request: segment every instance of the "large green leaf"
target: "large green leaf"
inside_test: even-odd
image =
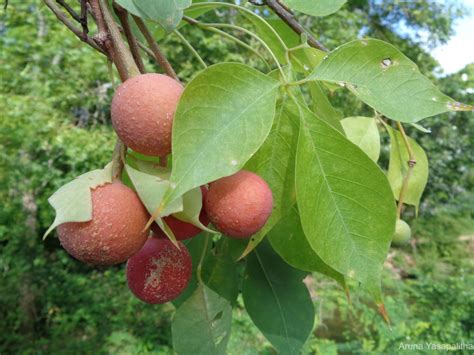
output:
[[[221,296],[228,300],[232,305],[236,302],[239,291],[239,265],[236,260],[244,245],[242,240],[237,240],[226,237],[222,237],[216,244],[214,248],[205,261],[203,267],[203,280],[206,285]]]
[[[68,222],[84,222],[92,220],[92,203],[91,190],[99,186],[112,182],[112,173],[111,171],[112,165],[108,164],[104,169],[99,169],[88,172],[79,176],[56,191],[48,200],[51,206],[55,209],[56,213],[55,219],[52,224],[45,233],[43,239],[55,228],[59,225]]]
[[[348,139],[361,148],[373,161],[377,162],[380,154],[380,137],[375,117],[347,117],[341,121],[341,123]]]
[[[282,0],[289,8],[313,16],[318,16],[320,17],[329,15],[338,11],[346,2],[346,0]]]
[[[302,226],[309,243],[325,263],[342,274],[368,284],[375,284],[379,281],[383,263],[387,254],[394,229],[396,216],[395,203],[391,189],[385,176],[378,166],[358,147],[322,120],[317,119],[307,108],[301,105],[301,114],[302,120],[296,160],[296,186],[297,200]]]
[[[272,191],[273,199],[273,210],[271,215],[264,227],[251,238],[245,251],[244,256],[254,249],[284,214],[288,213],[295,201],[294,174],[294,165],[299,129],[299,122],[298,111],[291,99],[284,95],[277,105],[277,111],[272,129],[269,136],[258,152],[250,159],[245,168],[255,172],[263,178],[269,185]]]
[[[226,353],[226,348],[230,334],[232,318],[232,309],[230,304],[227,300],[216,293],[203,284],[199,284],[197,288],[189,299],[186,300],[177,310],[172,322],[172,340],[174,350],[179,354],[208,355],[210,354],[217,355]]]
[[[343,275],[324,263],[314,250],[312,249],[305,236],[301,226],[300,219],[296,206],[291,209],[289,214],[282,218],[279,222],[268,234],[268,239],[274,249],[282,258],[285,262],[294,267],[301,270],[313,272],[313,271],[321,273],[337,281],[342,287],[346,288],[345,279]]]
[[[267,242],[263,242],[248,257],[242,292],[246,310],[255,324],[264,335],[281,354],[300,354],[302,348],[312,330],[314,319],[314,309],[308,289],[302,281],[306,273],[293,268],[288,265],[275,253]]]
[[[241,169],[250,157],[255,153],[265,140],[272,126],[279,82],[243,64],[224,63],[212,66],[201,72],[187,85],[181,98],[176,112],[173,127],[173,166],[171,180],[173,188],[168,194],[166,203],[172,200],[193,188],[236,172]]]
[[[401,188],[405,177],[408,171],[409,154],[400,132],[386,125],[385,127],[389,131],[391,146],[389,167],[387,175],[389,181],[396,199],[399,198]],[[404,194],[403,203],[414,205],[417,212],[421,197],[427,183],[429,172],[429,165],[427,156],[422,147],[413,139],[407,137],[413,152],[416,162],[408,181],[408,187]]]
[[[449,111],[468,110],[473,110],[474,107],[458,103],[442,93],[424,76],[420,72],[415,64],[392,45],[382,41],[373,39],[363,39],[350,42],[341,46],[330,52],[308,78],[344,84],[363,101],[389,118],[404,122],[416,122],[424,118]]]

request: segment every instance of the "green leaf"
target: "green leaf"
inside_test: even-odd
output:
[[[45,233],[43,239],[55,228],[59,225],[68,222],[84,222],[92,220],[92,201],[91,190],[99,186],[112,182],[112,164],[108,164],[104,169],[99,169],[91,171],[81,175],[70,182],[64,185],[53,194],[48,200],[49,204],[56,210],[56,217],[52,224]]]
[[[254,249],[279,220],[284,214],[288,213],[295,201],[294,175],[296,150],[299,131],[299,120],[297,108],[293,102],[285,94],[282,99],[277,103],[277,110],[273,126],[269,136],[257,153],[251,158],[245,167],[248,170],[253,171],[263,178],[268,184],[272,191],[273,199],[273,209],[270,217],[264,227],[251,238],[242,256],[246,255]]]
[[[158,1],[154,0],[131,0],[123,1],[123,0],[118,2],[120,4],[126,8],[130,8],[131,12],[140,17],[158,22],[167,32],[170,32],[178,26],[183,15],[183,10],[191,5],[192,1],[190,0],[162,0]],[[124,6],[120,3],[124,2]],[[133,6],[129,6],[131,2]],[[136,13],[137,9],[139,13]]]
[[[185,88],[177,109],[173,125],[173,166],[171,180],[173,189],[168,193],[167,202],[172,200],[193,188],[225,176],[231,175],[241,169],[250,157],[255,153],[265,140],[272,126],[279,82],[243,64],[224,63],[212,66],[199,73]]]
[[[235,304],[239,291],[239,264],[235,261],[240,254],[235,254],[241,252],[244,245],[243,240],[237,240],[226,237],[223,237],[217,242],[215,247],[205,260],[203,267],[203,280],[206,285],[221,296],[228,300],[233,305]]]
[[[236,261],[245,246],[244,241],[223,237],[218,240],[212,249],[212,243],[208,243],[202,268],[202,278],[204,283],[215,292],[226,299],[233,305],[237,298],[240,286],[240,270],[241,264]],[[188,240],[183,241],[191,255],[192,263],[196,268],[202,255],[206,238],[212,238],[210,234],[203,233],[198,236]],[[196,272],[193,272],[192,277],[188,286],[184,292],[176,299],[171,302],[178,308],[184,301],[190,297],[198,285]]]
[[[375,117],[347,117],[341,121],[344,130],[348,139],[358,146],[375,162],[377,162],[380,154],[380,137]]]
[[[334,108],[330,102],[320,82],[309,82],[308,86],[312,100],[313,111],[319,118],[323,120],[330,125],[335,129],[344,134],[343,126],[341,125],[342,113]]]
[[[319,272],[335,280],[345,289],[347,289],[344,276],[323,262],[316,252],[312,249],[305,236],[301,226],[300,219],[296,206],[291,209],[289,214],[282,218],[279,222],[268,234],[268,239],[274,249],[286,263],[298,269],[311,272]]]
[[[135,4],[135,0],[114,0],[116,3],[125,9],[130,13],[134,15],[145,19],[149,17],[141,11]]]
[[[400,132],[386,125],[385,126],[390,136],[391,146],[389,167],[387,175],[389,181],[395,198],[398,200],[403,181],[408,171],[409,154]],[[417,213],[422,194],[427,183],[429,172],[429,165],[427,156],[422,147],[414,140],[409,137],[407,137],[413,151],[416,162],[408,182],[408,187],[404,194],[403,203],[415,206]]]
[[[230,303],[225,299],[204,285],[200,284],[189,299],[186,300],[177,310],[172,322],[172,340],[174,350],[179,354],[209,355],[210,354],[225,354],[230,334],[232,319],[232,309]]]
[[[306,273],[293,268],[286,264],[271,248],[267,242],[263,242],[248,257],[242,292],[246,310],[254,323],[278,351],[283,354],[300,354],[302,348],[312,331],[314,319],[314,309],[308,289],[302,281]]]
[[[394,120],[405,122],[416,122],[424,118],[449,111],[473,110],[474,107],[458,103],[442,93],[424,76],[420,72],[415,64],[392,45],[382,41],[373,39],[363,39],[350,42],[341,46],[330,52],[308,78],[344,84],[361,100],[386,116]]]
[[[296,160],[296,184],[297,202],[303,229],[309,243],[325,263],[344,275],[355,279],[363,283],[374,284],[380,281],[380,276],[394,230],[396,216],[395,201],[386,177],[377,165],[359,148],[325,122],[318,119],[305,107],[301,105],[301,116],[302,120]]]
[[[346,0],[283,0],[283,4],[284,3],[290,8],[297,11],[313,16],[318,16],[320,17],[329,15],[338,11],[346,2]]]

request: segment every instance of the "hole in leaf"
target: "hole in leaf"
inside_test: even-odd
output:
[[[381,63],[382,68],[385,69],[389,67],[391,64],[392,66],[392,60],[390,58],[386,58],[382,60]]]
[[[217,313],[213,319],[212,323],[213,322],[214,322],[222,318],[223,314],[223,311],[221,311]]]

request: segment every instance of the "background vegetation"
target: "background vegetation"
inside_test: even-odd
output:
[[[174,309],[170,305],[150,306],[136,300],[126,288],[123,265],[106,269],[86,266],[71,259],[60,247],[55,236],[42,241],[41,237],[54,216],[46,200],[57,188],[77,175],[104,165],[110,160],[114,139],[108,112],[114,85],[108,73],[106,60],[70,34],[38,0],[12,3],[0,16],[0,190],[0,354],[33,353],[142,353],[171,354],[171,336],[169,325]],[[470,258],[474,250],[472,205],[474,178],[471,135],[474,122],[469,113],[450,113],[423,121],[432,134],[426,134],[409,127],[409,134],[420,142],[430,158],[430,177],[418,220],[414,218],[412,210],[406,211],[414,227],[414,240],[411,245],[391,250],[385,269],[384,287],[387,307],[393,322],[393,331],[388,329],[376,312],[353,285],[352,306],[347,303],[344,293],[333,282],[316,275],[308,281],[318,313],[315,330],[307,345],[306,352],[328,354],[337,352],[374,351],[394,353],[401,342],[410,343],[432,342],[451,343],[472,340],[474,336],[474,265]],[[474,103],[474,63],[457,73],[440,79],[438,64],[428,51],[434,46],[447,41],[453,33],[453,22],[466,14],[457,2],[418,1],[414,2],[351,0],[337,13],[326,18],[303,20],[329,49],[359,36],[371,36],[392,42],[403,51],[450,96],[462,102]],[[258,60],[217,35],[186,27],[182,31],[209,63],[224,61],[241,61],[258,66]],[[274,352],[240,307],[234,313],[234,329],[229,348],[231,354],[270,354]],[[181,78],[187,80],[201,67],[175,37],[169,37],[163,46]],[[339,108],[348,116],[370,113],[369,109],[345,94],[338,92],[334,97]],[[206,14],[214,21],[233,20],[233,13]],[[159,70],[148,63],[149,70]]]

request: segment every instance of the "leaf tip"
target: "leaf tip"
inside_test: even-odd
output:
[[[390,330],[392,330],[391,323],[389,316],[384,304],[382,303],[381,303],[377,305],[378,307],[378,311],[384,320],[387,324]]]

